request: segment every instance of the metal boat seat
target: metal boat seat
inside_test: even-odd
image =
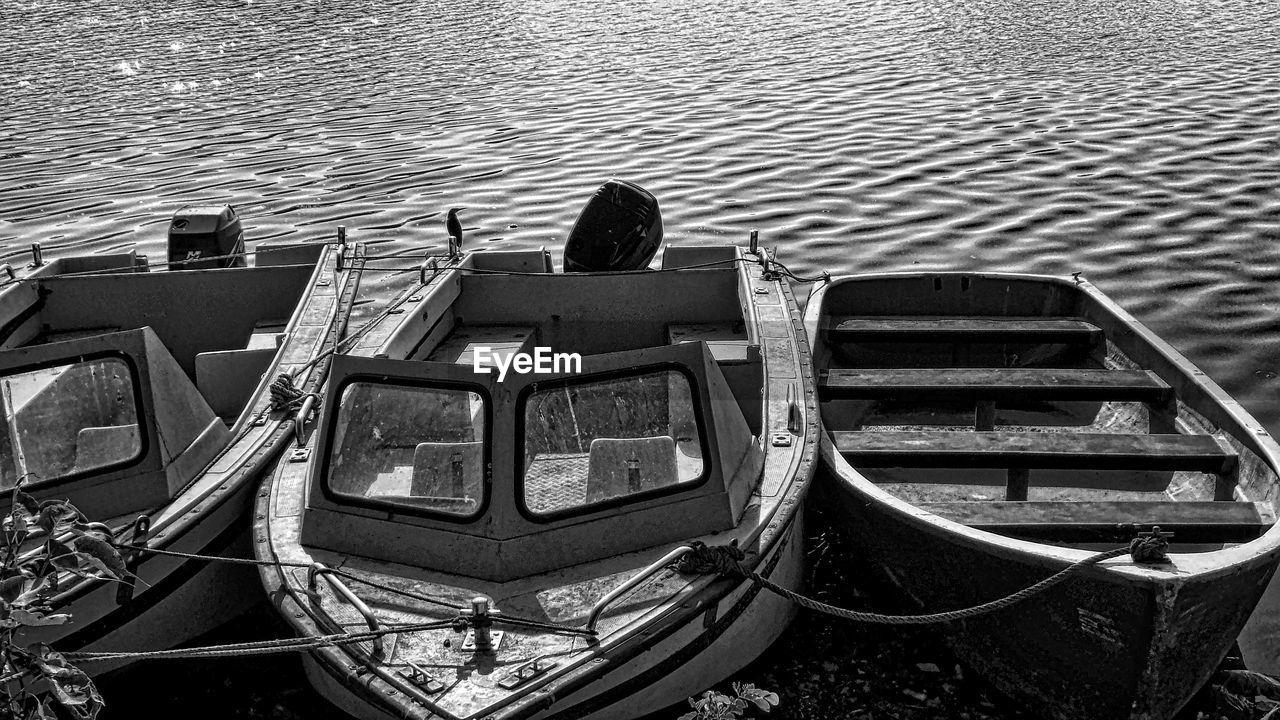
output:
[[[675,441],[669,436],[622,439],[598,438],[592,441],[589,452],[586,503],[593,503],[673,484],[679,480]]]

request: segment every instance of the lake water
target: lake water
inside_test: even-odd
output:
[[[340,223],[359,241],[386,241],[377,252],[416,255],[443,248],[443,211],[463,206],[468,247],[559,249],[580,208],[599,184],[613,175],[635,181],[658,195],[669,242],[743,242],[754,227],[796,273],[948,268],[1082,273],[1200,365],[1274,432],[1280,428],[1280,56],[1280,4],[1251,0],[924,0],[591,3],[545,0],[324,2],[0,0],[0,262],[27,263],[29,242],[40,240],[48,256],[137,248],[162,261],[167,220],[184,203],[232,203],[244,218],[249,240],[331,237]],[[388,294],[407,276],[387,274],[368,284]]]

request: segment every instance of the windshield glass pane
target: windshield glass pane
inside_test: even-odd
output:
[[[71,363],[11,374],[0,378],[0,396],[6,428],[0,439],[0,488],[10,488],[24,476],[28,485],[34,486],[71,475],[109,468],[138,458],[142,450],[141,430],[138,424],[133,378],[130,367],[120,358],[106,358]]]
[[[330,452],[329,487],[338,495],[374,500],[463,517],[476,513],[483,502],[485,469],[484,459],[485,407],[481,395],[467,390],[364,382],[353,382],[343,390]]]
[[[704,457],[690,385],[684,373],[668,370],[605,380],[562,384],[532,393],[524,403],[524,505],[535,514],[558,513],[681,484],[694,484],[704,475]]]

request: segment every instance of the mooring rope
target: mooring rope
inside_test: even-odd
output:
[[[821,602],[778,585],[756,573],[745,569],[739,564],[744,555],[736,545],[722,546],[709,546],[699,542],[693,542],[693,551],[682,557],[676,568],[680,572],[696,574],[709,574],[713,573],[742,578],[791,601],[804,608],[847,620],[874,624],[897,625],[920,625],[950,622],[979,616],[1003,609],[1039,594],[1085,568],[1125,554],[1130,554],[1135,562],[1158,562],[1164,559],[1163,548],[1167,546],[1167,541],[1157,533],[1150,537],[1135,538],[1129,546],[1091,555],[1034,584],[1002,598],[967,608],[921,615],[891,615],[851,610]]]
[[[274,411],[293,410],[299,409],[308,397],[315,398],[318,405],[319,397],[315,392],[305,392],[295,386],[291,373],[280,373],[269,387],[271,398],[270,409]]]
[[[451,627],[453,620],[392,626],[353,633],[339,633],[310,637],[290,638],[154,651],[84,652],[70,652],[62,654],[65,659],[72,663],[99,662],[122,659],[175,659],[239,657],[309,651],[325,647],[345,645],[373,640],[390,634],[419,632]]]
[[[204,561],[265,567],[310,569],[314,566],[310,563],[244,558],[234,558],[160,549],[129,543],[112,542],[113,546],[119,549]],[[387,592],[459,612],[466,612],[466,606],[451,603],[412,591],[377,582],[351,573],[339,568],[325,568],[325,573]],[[596,634],[578,628],[498,613],[493,613],[490,618],[496,623],[504,623],[518,627],[526,627],[560,633],[592,636]]]

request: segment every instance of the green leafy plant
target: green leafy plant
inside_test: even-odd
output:
[[[64,574],[80,578],[120,580],[128,575],[124,561],[110,541],[112,533],[104,524],[88,522],[84,515],[67,500],[39,501],[15,486],[11,510],[0,522],[0,641],[0,719],[16,718],[47,720],[70,717],[79,720],[94,720],[104,704],[89,676],[66,661],[62,655],[43,644],[19,645],[18,638],[26,628],[64,624],[70,621],[70,614],[55,612],[50,600],[65,588]]]
[[[688,698],[693,711],[680,716],[678,720],[732,720],[743,715],[752,703],[763,712],[767,712],[780,701],[777,694],[756,687],[751,683],[735,683],[731,685],[735,696],[729,696],[714,690],[708,690],[698,699]]]

